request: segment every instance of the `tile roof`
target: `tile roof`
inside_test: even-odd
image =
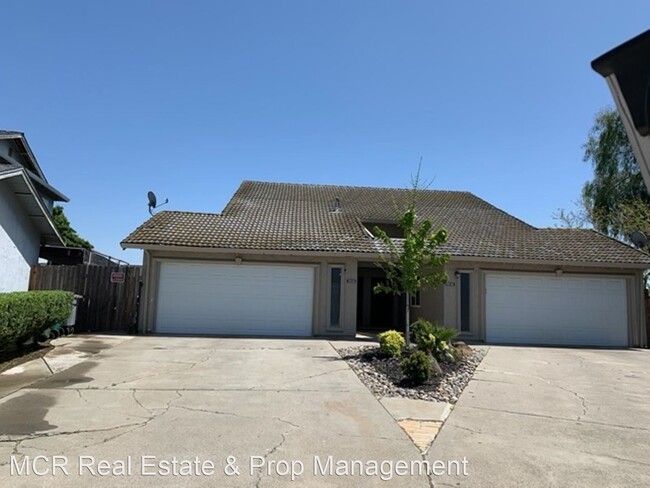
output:
[[[375,254],[384,250],[379,242],[368,233],[364,226],[372,227],[372,223],[395,223],[400,212],[411,200],[413,193],[409,190],[382,188],[273,183],[244,181],[221,214],[164,211],[153,216],[122,241],[122,246],[137,247],[153,245],[230,249],[369,253]],[[506,213],[468,192],[425,190],[418,193],[416,206],[419,217],[429,219],[438,227],[447,228],[449,238],[442,250],[459,257],[536,260],[542,261],[650,265],[650,256],[635,249],[591,230],[577,229],[538,229]],[[333,212],[337,198],[341,209]]]

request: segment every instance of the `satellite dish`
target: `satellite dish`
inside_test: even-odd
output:
[[[635,247],[639,248],[643,248],[647,245],[648,241],[648,239],[645,234],[641,231],[637,230],[632,233],[630,237],[631,242],[633,243]]]
[[[165,199],[165,201],[159,205],[157,203],[157,199],[155,194],[151,191],[150,190],[147,194],[148,200],[148,206],[149,212],[153,217],[153,209],[168,203],[168,199]]]

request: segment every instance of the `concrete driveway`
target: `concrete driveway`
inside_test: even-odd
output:
[[[89,359],[0,399],[0,482],[0,486],[183,486],[274,486],[290,482],[291,473],[284,464],[269,468],[271,461],[292,463],[296,486],[376,486],[380,476],[352,476],[332,469],[337,460],[385,461],[423,460],[418,449],[350,370],[327,340],[286,340],[155,337],[136,337],[104,350]],[[11,455],[64,455],[69,476],[56,469],[56,475],[15,474],[8,463]],[[428,476],[393,475],[391,486],[430,486]],[[173,461],[196,460],[201,464],[173,474]],[[128,466],[128,455],[132,463],[132,472],[120,477],[120,460]],[[114,471],[101,476],[99,460],[106,460]],[[224,471],[231,455],[240,474]],[[51,458],[35,463],[39,472],[51,465]],[[319,456],[318,474],[314,476],[314,456]],[[101,339],[90,345],[102,350]],[[204,460],[214,463],[214,471],[205,465]],[[250,472],[251,464],[265,466]],[[141,464],[155,464],[144,469]]]
[[[492,347],[427,454],[423,455],[325,340],[179,338],[175,337],[98,338],[65,338],[80,355],[100,351],[67,370],[39,379],[24,388],[19,377],[29,382],[36,378],[26,373],[10,381],[0,375],[0,435],[0,486],[279,486],[394,486],[533,487],[650,486],[650,351],[623,351]],[[444,476],[447,463],[454,470],[465,457],[469,476]],[[437,464],[436,475],[426,476],[417,472],[423,460]],[[65,456],[54,461],[66,462],[67,477],[60,468],[51,473],[53,455]],[[53,357],[50,361],[55,369],[67,366]],[[18,461],[11,476],[11,455]],[[383,464],[373,473],[374,462]],[[28,456],[29,467],[20,462]],[[264,466],[251,471],[251,464]]]
[[[470,465],[470,475],[457,486],[458,480],[439,478],[439,486],[486,487],[633,487],[650,486],[650,350],[605,350],[492,347],[433,444],[429,457],[467,455]]]

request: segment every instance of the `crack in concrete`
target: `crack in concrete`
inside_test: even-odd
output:
[[[135,388],[132,387],[128,388],[97,387],[88,386],[82,388],[60,387],[48,387],[47,390],[72,390],[95,391],[130,391],[135,390],[144,392],[145,391],[173,391],[177,392],[181,391],[186,392],[264,392],[291,393],[317,393],[321,392],[334,393],[349,393],[359,391],[356,389],[335,389],[331,388],[321,389],[279,389],[278,386],[267,388],[261,388],[254,386],[243,388],[228,387],[216,388],[145,388],[141,387]],[[42,388],[36,388],[24,387],[25,390],[39,390]]]
[[[234,413],[190,407],[181,405],[179,405],[172,407],[191,411],[219,415],[230,416],[243,419],[258,420],[273,420],[285,424],[289,426],[289,430],[285,432],[280,433],[282,440],[267,451],[263,458],[265,463],[269,456],[273,455],[286,441],[289,434],[294,430],[302,428],[303,427],[285,419],[278,417],[263,417],[247,416]],[[255,483],[255,487],[259,488],[262,480],[262,471],[260,468]]]
[[[263,458],[265,465],[269,456],[273,454],[286,442],[287,436],[291,431],[285,433],[281,433],[282,440],[277,444],[267,451]],[[262,471],[260,468],[255,484],[255,488],[259,488],[262,480]]]
[[[41,358],[44,363],[52,375],[56,374],[54,372],[47,361],[46,362],[45,356],[41,356]]]
[[[172,402],[182,397],[177,391],[177,397],[168,401],[166,405],[162,408],[160,412],[154,413],[150,411],[152,415],[141,422],[125,424],[106,428],[94,429],[81,429],[73,431],[50,432],[46,433],[29,435],[21,438],[4,439],[0,439],[0,443],[15,442],[14,455],[19,454],[23,457],[23,454],[18,452],[18,448],[22,442],[43,438],[50,438],[62,436],[74,435],[91,433],[112,432],[117,430],[128,429],[115,435],[106,437],[99,442],[95,442],[81,446],[82,449],[106,443],[145,427],[151,422],[168,412],[171,407]]]
[[[108,432],[119,429],[134,426],[138,426],[144,422],[140,422],[138,423],[133,423],[104,428],[92,429],[82,429],[71,431],[48,432],[31,434],[20,438],[12,438],[0,439],[0,443],[6,443],[19,441],[21,442],[34,439],[47,438],[80,434],[102,432]]]
[[[636,465],[650,467],[650,463],[646,463],[616,456],[609,454],[602,454],[585,451],[584,454],[586,454],[597,457],[602,457],[624,462]]]
[[[199,364],[207,362],[212,356],[212,354],[208,354],[208,355],[198,361],[182,363],[190,365],[188,368],[175,371],[163,370],[165,371],[158,371],[155,373],[148,374],[138,377],[124,381],[113,383],[109,386],[97,389],[115,389],[116,386],[123,385],[144,379],[156,377],[169,374],[181,374],[187,372],[191,370]],[[167,363],[170,364],[178,364],[176,363]]]
[[[366,435],[360,435],[342,434],[340,433],[335,435],[338,437],[351,438],[368,439],[372,439],[392,441],[404,441],[404,439],[403,438],[391,437],[380,436]]]
[[[206,413],[218,415],[230,416],[243,419],[254,420],[274,420],[281,423],[287,424],[293,428],[298,429],[303,427],[292,422],[282,418],[278,417],[270,417],[248,416],[237,414],[236,413],[205,409],[195,408],[181,405],[177,405],[173,407],[190,411]]]
[[[548,385],[554,387],[571,394],[580,402],[582,409],[582,413],[577,416],[576,420],[579,421],[587,414],[587,406],[585,398],[577,392],[563,386],[556,384],[549,380],[540,376],[519,373],[485,369],[481,369],[481,371],[489,373],[506,375],[507,376],[514,376],[535,379]],[[488,380],[479,380],[476,381],[490,381]]]
[[[343,371],[350,369],[349,367],[344,367],[346,368],[342,368],[331,371],[326,372],[312,375],[299,378],[287,381],[279,384],[278,386],[281,386],[296,382],[302,381],[318,377],[320,377]]]
[[[170,399],[163,408],[158,409],[162,411],[155,413],[151,410],[145,407],[139,402],[135,396],[136,390],[133,390],[133,398],[136,403],[140,405],[152,415],[142,422],[133,425],[133,428],[127,430],[112,436],[107,437],[98,442],[93,443],[82,446],[84,448],[104,444],[111,441],[145,427],[151,422],[159,418],[170,410],[172,402],[182,396],[177,392],[178,397],[175,399]]]
[[[15,442],[10,455],[10,460],[6,462],[0,463],[0,467],[9,465],[11,462],[11,458],[17,456],[24,457],[23,453],[19,451],[20,445],[23,441],[24,440],[17,440]]]
[[[430,470],[426,470],[427,477],[429,484],[430,488],[434,488],[437,486],[436,485],[433,478],[433,474]],[[422,458],[422,459],[425,463],[427,462],[426,455],[430,449],[430,445],[426,452],[421,452],[420,454]]]
[[[482,407],[468,406],[462,405],[464,406],[456,406],[456,409],[471,409],[521,416],[529,416],[538,418],[542,418],[566,422],[570,422],[578,425],[583,424],[588,424],[632,430],[638,430],[650,432],[650,429],[637,426],[631,426],[616,424],[585,420],[578,420],[571,418],[558,417],[554,416],[524,412],[519,412],[507,410]]]
[[[480,435],[485,434],[485,432],[478,430],[473,429],[466,427],[454,425],[449,427],[461,430],[476,434]]]

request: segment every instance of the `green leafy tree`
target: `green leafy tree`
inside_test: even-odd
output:
[[[447,232],[444,228],[435,229],[431,221],[427,219],[418,219],[416,209],[417,197],[420,190],[419,185],[419,178],[420,168],[412,181],[413,191],[413,198],[401,215],[397,224],[403,233],[403,239],[395,240],[380,228],[375,227],[373,233],[386,247],[388,251],[377,265],[384,270],[386,276],[385,280],[374,287],[374,293],[386,293],[398,295],[406,295],[405,328],[406,347],[410,347],[410,296],[425,287],[435,288],[446,282],[448,278],[443,266],[449,259],[449,254],[439,252],[438,248],[447,241]]]
[[[77,233],[71,226],[69,221],[65,215],[62,207],[57,205],[53,207],[53,219],[54,223],[62,237],[66,246],[79,247],[91,250],[93,249],[92,243],[80,237]]]
[[[650,236],[650,197],[646,188],[622,122],[617,112],[611,108],[597,114],[584,149],[584,161],[591,163],[594,171],[593,179],[585,183],[577,209],[572,211],[559,209],[551,215],[559,227],[574,228],[592,227],[609,236],[628,242],[631,234],[639,230]],[[650,252],[650,246],[646,246],[645,250]]]
[[[596,230],[613,237],[626,239],[633,230],[634,221],[630,221],[629,207],[637,208],[650,205],[650,197],[645,185],[622,122],[617,112],[611,108],[597,114],[584,149],[584,161],[591,162],[594,172],[593,179],[585,183],[582,191],[584,211]]]

